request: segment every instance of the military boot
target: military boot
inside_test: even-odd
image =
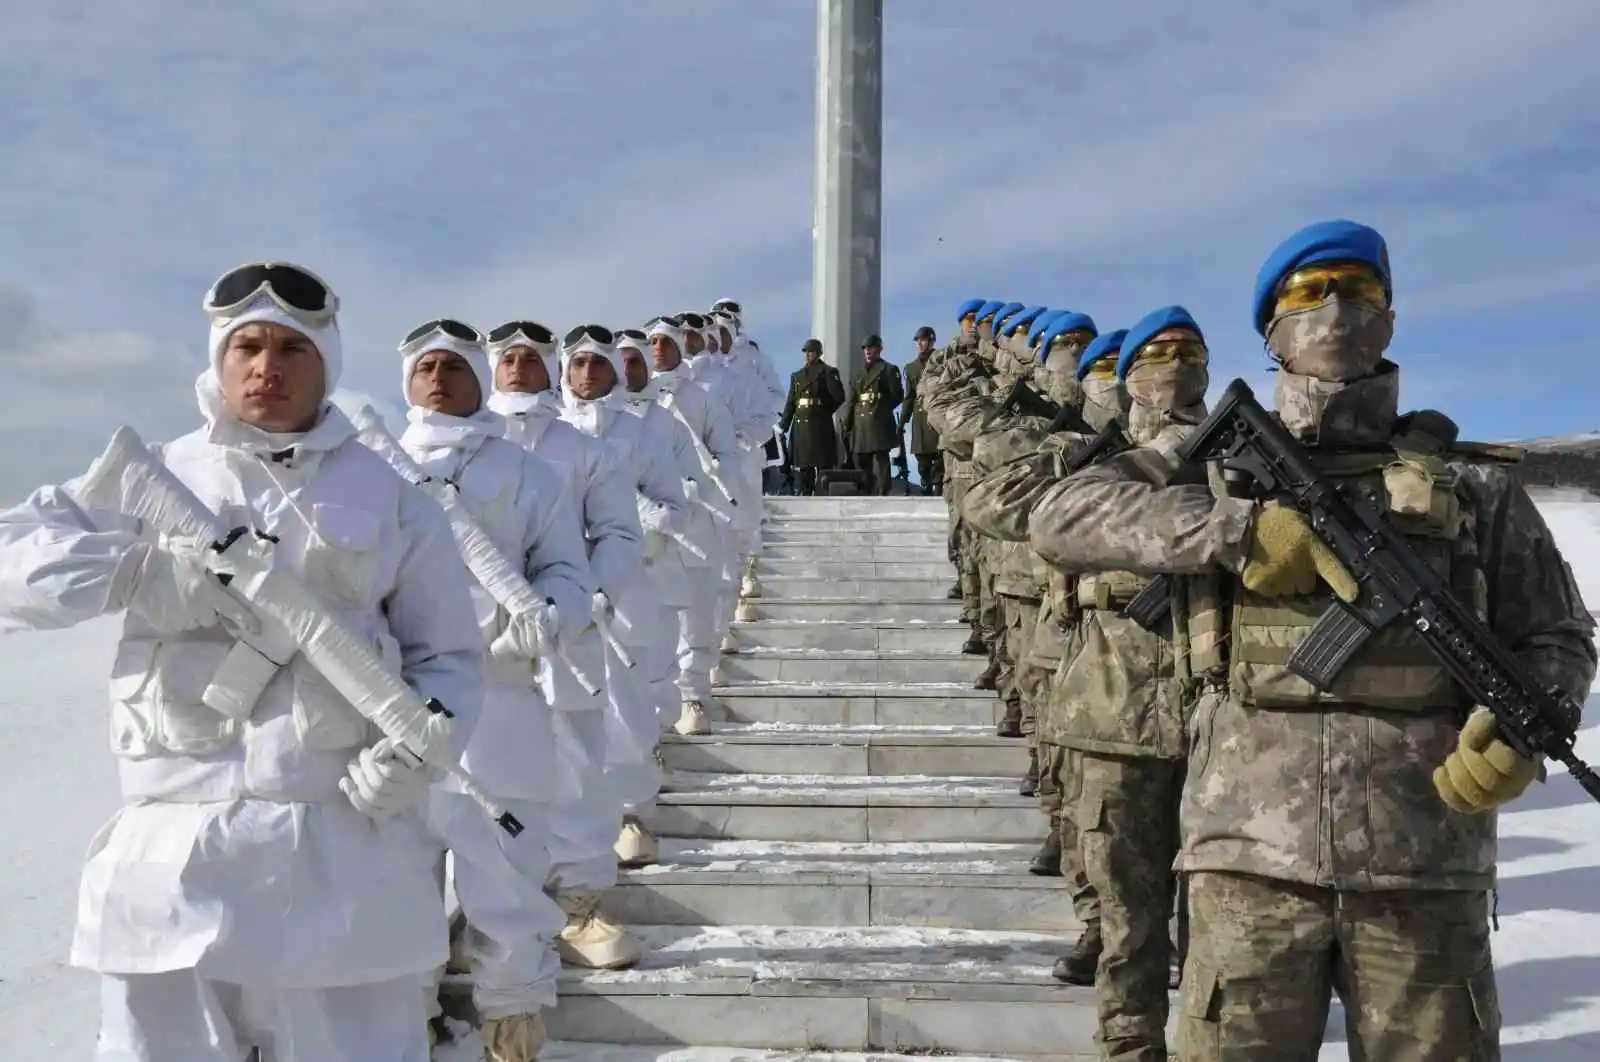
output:
[[[974,631],[962,646],[962,654],[984,656],[988,654],[988,649],[980,635]]]
[[[1033,797],[1037,796],[1040,772],[1036,755],[1029,755],[1029,766],[1019,786],[1019,795],[1026,797]]]
[[[997,690],[997,681],[1000,668],[998,663],[992,661],[974,682],[973,688],[977,690],[984,690],[993,691]],[[1019,707],[1018,725],[1020,729],[1020,709]]]
[[[1085,927],[1071,951],[1056,962],[1050,974],[1053,978],[1064,983],[1077,986],[1094,986],[1098,962],[1102,949],[1102,941],[1099,923],[1094,921]]]
[[[1029,872],[1036,876],[1061,877],[1062,846],[1058,830],[1052,829],[1031,861],[1029,867]]]
[[[955,583],[947,592],[947,600],[958,601],[962,599],[963,593],[962,589],[959,583]]]
[[[996,733],[998,737],[1007,738],[1018,738],[1023,737],[1021,727],[1022,707],[1020,701],[1008,701],[1004,715],[997,726]],[[995,685],[991,685],[986,688],[993,689]]]
[[[546,1028],[541,1014],[534,1012],[502,1018],[487,1019],[483,1024],[481,1032],[487,1062],[536,1062],[547,1039]]]

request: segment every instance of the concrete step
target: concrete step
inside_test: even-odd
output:
[[[934,514],[908,514],[888,515],[878,514],[840,518],[828,517],[769,517],[763,524],[763,530],[810,531],[876,531],[897,530],[945,533],[950,525],[946,513]]]
[[[986,658],[954,652],[934,653],[899,650],[829,651],[801,649],[753,648],[723,656],[717,665],[719,685],[737,685],[750,682],[885,683],[930,682],[972,683],[987,666]]]
[[[765,499],[765,510],[769,519],[792,517],[816,519],[836,519],[858,517],[875,517],[901,515],[930,517],[948,515],[948,503],[941,497],[906,496],[902,497],[807,498],[799,497],[770,497]]]
[[[1042,1059],[1091,1051],[1097,1018],[1093,990],[1062,986],[1049,977],[1049,969],[1068,944],[1055,935],[889,927],[806,928],[763,926],[646,926],[637,929],[648,950],[639,967],[625,971],[562,970],[560,1006],[547,1014],[550,1034],[559,1039],[637,1044],[696,1044],[711,1040],[730,1047],[855,1050],[883,1047],[926,1054],[968,1051]]]
[[[895,564],[908,563],[949,563],[948,548],[942,545],[900,546],[875,547],[866,545],[851,548],[831,544],[770,544],[763,546],[760,556],[765,560],[778,561],[809,561],[836,562],[841,561]]]
[[[778,528],[762,530],[762,545],[802,545],[847,547],[868,546],[899,546],[904,547],[931,546],[946,547],[948,534],[942,529],[866,531],[836,530],[793,530]]]
[[[1004,713],[1004,703],[991,691],[974,691],[968,683],[923,683],[886,686],[879,684],[864,685],[779,683],[750,684],[714,688],[713,693],[727,710],[730,723],[842,724],[899,726],[994,725]]]
[[[810,726],[780,723],[775,725],[718,724],[713,735],[687,737],[669,733],[663,739],[661,752],[669,770],[689,772],[762,773],[951,777],[970,776],[1021,777],[1027,766],[1026,742],[995,736],[993,727],[986,724],[954,726]]]
[[[733,623],[732,629],[741,652],[758,648],[777,648],[858,651],[958,652],[971,632],[969,626],[958,621],[919,623],[911,621],[877,623],[830,621],[810,622],[771,620]]]
[[[1015,777],[981,777],[869,776],[669,773],[657,803],[643,819],[660,836],[734,840],[836,841],[856,842],[977,841],[1037,844],[1045,834],[1045,820],[1035,799],[1020,797]]]
[[[552,1040],[540,1052],[540,1062],[925,1062],[927,1054],[896,1054],[874,1046],[869,1052],[834,1052],[805,1049],[762,1049],[696,1046],[676,1047],[652,1045],[632,1046]],[[434,1054],[434,1062],[481,1062],[481,1047],[474,1033],[453,1053],[453,1048],[438,1048]],[[1022,1056],[968,1055],[940,1052],[941,1062],[1020,1062]],[[1089,1053],[1052,1056],[1056,1062],[1096,1062],[1098,1055]]]
[[[948,600],[942,594],[936,598],[893,600],[866,600],[849,597],[816,597],[798,600],[762,597],[748,600],[747,604],[753,609],[755,620],[783,620],[809,622],[826,621],[872,622],[876,621],[897,622],[922,621],[932,623],[958,621],[960,616],[961,602]]]
[[[874,601],[924,600],[943,598],[954,580],[951,575],[918,578],[896,577],[850,580],[829,577],[813,578],[790,576],[760,577],[760,599],[771,599],[780,601],[846,597]]]
[[[756,573],[763,579],[775,576],[785,577],[863,580],[890,578],[919,578],[943,580],[947,586],[955,579],[956,569],[942,555],[936,560],[907,560],[895,562],[858,561],[847,559],[759,559]]]
[[[660,864],[624,873],[606,898],[605,910],[630,925],[672,924],[729,925],[756,922],[771,925],[844,926],[886,925],[1045,932],[1073,940],[1081,929],[1060,878],[1036,877],[1027,871],[1038,844],[948,843],[880,844],[703,841],[664,839]]]

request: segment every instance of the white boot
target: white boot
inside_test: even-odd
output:
[[[723,685],[723,679],[720,665],[714,665],[711,669],[708,677],[711,684],[715,687]]]
[[[636,868],[656,864],[659,858],[659,845],[656,837],[642,822],[637,815],[624,815],[620,833],[614,847],[620,867]]]
[[[711,734],[710,718],[706,707],[700,700],[687,700],[683,702],[680,717],[674,728],[677,733],[684,736],[697,735],[707,735]]]
[[[736,655],[739,651],[739,644],[731,629],[723,638],[720,651],[725,654]]]
[[[594,969],[623,969],[635,965],[642,956],[642,948],[628,933],[625,927],[612,922],[598,910],[600,895],[595,892],[572,892],[555,895],[554,899],[568,917],[567,925],[558,936],[556,944],[559,956],[565,964]]]
[[[735,620],[739,622],[755,622],[758,618],[756,606],[752,600],[740,600],[735,610]]]
[[[535,1062],[547,1039],[547,1033],[541,1013],[536,1012],[486,1020],[482,1023],[481,1036],[488,1062]]]

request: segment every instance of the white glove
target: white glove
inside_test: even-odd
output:
[[[340,787],[357,810],[377,821],[408,809],[420,801],[426,792],[430,779],[430,770],[407,752],[397,751],[391,739],[383,738],[370,748],[363,749],[349,764],[346,777],[340,781]]]
[[[597,622],[608,622],[614,614],[614,608],[608,596],[602,591],[597,591],[591,598],[591,615]]]
[[[639,514],[643,530],[659,534],[664,533],[670,514],[668,507],[658,502],[653,502],[640,508]]]
[[[202,549],[176,544],[170,549],[148,543],[140,546],[146,553],[137,570],[128,596],[127,607],[141,616],[159,631],[174,633],[216,626],[221,622],[219,607],[226,607],[224,591],[208,569]]]
[[[546,603],[537,607],[511,616],[506,627],[490,646],[490,654],[494,656],[510,656],[533,660],[549,653],[555,642],[559,629],[559,619],[554,604]]]

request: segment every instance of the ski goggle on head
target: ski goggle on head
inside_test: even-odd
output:
[[[554,342],[554,334],[548,327],[537,322],[526,320],[514,320],[495,327],[488,334],[488,341],[491,349],[502,350],[521,345],[532,347],[539,350],[547,350]]]
[[[334,318],[339,306],[339,299],[325,281],[303,267],[282,262],[256,262],[239,266],[223,274],[213,285],[204,298],[203,308],[210,317],[225,319],[237,315],[260,296],[269,298],[288,314],[310,326],[320,326]]]
[[[570,349],[587,340],[609,347],[615,344],[615,336],[613,332],[604,326],[590,323],[578,325],[567,332],[563,339],[563,347]]]
[[[474,327],[454,319],[441,318],[428,321],[409,332],[398,348],[400,352],[408,354],[418,350],[426,351],[428,343],[438,335],[458,342],[482,345],[485,337]]]
[[[1379,309],[1387,309],[1389,305],[1382,280],[1370,266],[1357,262],[1337,262],[1309,266],[1286,275],[1277,288],[1274,316],[1315,308],[1334,295]]]

